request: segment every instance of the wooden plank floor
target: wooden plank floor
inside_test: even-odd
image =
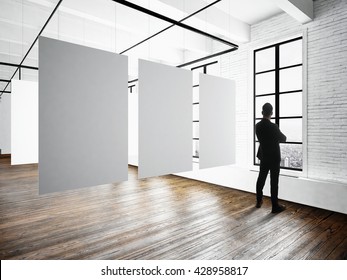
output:
[[[46,195],[38,195],[38,174],[37,165],[10,166],[8,158],[1,158],[0,163],[0,259],[201,259],[347,259],[347,215],[287,202],[287,210],[277,215],[271,214],[271,203],[267,197],[262,208],[257,210],[254,206],[255,195],[232,189],[170,175],[147,179],[137,180],[137,168],[129,166],[129,181],[117,184],[111,184]]]

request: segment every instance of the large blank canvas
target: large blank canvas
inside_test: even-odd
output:
[[[127,180],[128,149],[127,136],[128,131],[127,126],[128,111],[127,94],[127,58],[116,54],[60,41],[41,37],[39,41],[39,183],[40,193],[46,193]]]
[[[200,74],[199,79],[199,103],[199,113],[200,121],[199,125],[200,145],[199,160],[200,168],[206,168],[227,165],[235,163],[235,82],[228,79],[202,74]]]
[[[140,60],[139,63],[139,178],[142,178],[192,170],[192,76],[190,71],[151,62]]]
[[[11,93],[12,97],[11,106],[11,165],[38,163],[38,82],[33,82],[17,80],[11,80]]]

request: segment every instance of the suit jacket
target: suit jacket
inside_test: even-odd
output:
[[[262,161],[272,163],[279,163],[281,159],[281,156],[279,142],[286,142],[286,137],[279,129],[277,124],[271,122],[269,119],[264,118],[256,124],[255,131],[260,145],[257,153],[257,157]]]

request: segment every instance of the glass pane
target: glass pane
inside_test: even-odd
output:
[[[199,120],[199,104],[195,104],[197,105],[193,105],[193,120]]]
[[[258,159],[256,155],[257,155],[257,153],[259,146],[259,142],[255,142],[255,151],[254,156],[255,160],[255,164],[260,164],[260,160]]]
[[[16,68],[3,65],[0,65],[0,76],[3,80],[4,79],[10,80],[15,70],[15,69]],[[1,55],[0,53],[0,61],[5,61],[5,55]],[[18,70],[17,73],[19,72]]]
[[[4,90],[4,89],[7,85],[9,83],[1,81],[0,82],[0,89],[1,91]],[[10,84],[9,84],[7,88],[9,88]]]
[[[255,55],[256,70],[254,71],[259,72],[260,72],[268,70],[271,70],[275,68],[275,48],[273,47],[261,51],[257,51]]]
[[[296,92],[298,93],[281,94],[280,97],[280,117],[301,116],[302,116],[302,92]]]
[[[199,157],[199,141],[197,140],[193,140],[193,156],[198,157]]]
[[[21,73],[22,77],[21,75],[22,80],[29,81],[38,82],[38,72],[37,70],[27,69],[23,68],[21,71]]]
[[[273,113],[272,117],[274,117],[276,116],[275,103],[275,95],[270,95],[272,96],[262,96],[256,97],[256,113],[256,118],[262,118],[262,106],[266,103],[268,102],[269,103],[273,106]]]
[[[261,121],[259,120],[255,120],[254,131],[253,129],[254,132],[255,140],[258,141],[258,139],[255,132],[255,125],[259,122]]]
[[[298,40],[293,42],[280,45],[280,67],[284,67],[299,64],[303,63],[302,62],[302,40]]]
[[[291,168],[302,169],[303,165],[303,159],[302,144],[280,144],[281,152],[281,161],[280,166],[283,167],[287,167]]]
[[[275,71],[267,73],[256,75],[255,78],[255,89],[256,95],[263,94],[275,93]]]
[[[59,12],[59,18],[58,25],[59,25],[58,29],[59,39],[65,41],[72,43],[88,46],[92,46],[89,43],[92,37],[89,33],[86,39],[84,39],[85,33],[85,27],[87,31],[87,27],[91,26],[92,22],[76,16],[63,13]]]
[[[219,63],[216,63],[209,65],[205,68],[208,68],[206,69],[207,74],[216,76],[220,76],[220,67]]]
[[[289,69],[280,70],[280,92],[292,91],[295,90],[302,90],[302,66],[298,66],[298,67],[289,68]]]
[[[192,70],[193,76],[193,85],[198,85],[199,83],[199,74],[202,73],[203,73],[203,68],[199,68]]]
[[[298,119],[280,119],[280,129],[282,133],[286,135],[287,139],[287,142],[302,142],[302,119],[300,118]]]
[[[193,103],[199,102],[199,87],[193,87]]]
[[[84,39],[84,45],[101,49],[108,51],[113,51],[114,49],[114,45],[112,45],[112,38],[115,36],[114,29],[109,26],[93,21],[83,20],[83,25],[82,25],[84,33],[81,34],[83,39]]]
[[[193,123],[193,138],[199,138],[199,124],[200,123],[197,122]]]

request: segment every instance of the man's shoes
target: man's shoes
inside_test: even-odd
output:
[[[272,213],[279,213],[285,210],[287,208],[283,205],[277,205],[277,206],[272,208]]]
[[[254,207],[258,208],[262,208],[261,207],[263,203],[263,200],[258,201],[256,202],[256,206]]]

